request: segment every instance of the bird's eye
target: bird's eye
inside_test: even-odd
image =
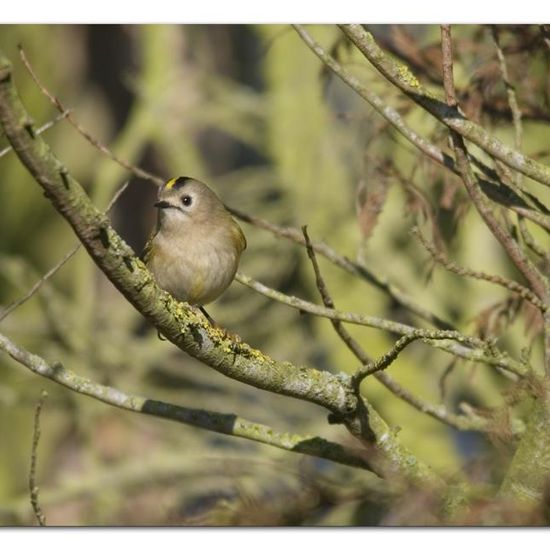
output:
[[[191,196],[186,194],[181,199],[182,204],[187,207],[191,205],[192,203],[192,198]]]

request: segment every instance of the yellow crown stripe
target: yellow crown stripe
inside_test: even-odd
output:
[[[171,189],[175,184],[178,178],[176,178],[174,177],[166,182],[165,187],[167,189]]]

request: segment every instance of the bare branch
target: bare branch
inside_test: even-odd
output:
[[[136,177],[147,180],[158,186],[164,183],[162,179],[146,171],[127,162],[116,155],[105,145],[97,139],[92,136],[78,121],[74,114],[66,109],[58,98],[49,92],[40,80],[31,65],[22,47],[19,46],[20,57],[31,77],[41,91],[55,107],[62,113],[67,113],[66,118],[77,131],[94,147],[118,164],[135,175]]]
[[[524,376],[527,372],[525,365],[510,358],[503,354],[487,354],[484,349],[488,343],[474,337],[464,335],[455,331],[441,331],[426,329],[420,329],[400,323],[367,315],[339,311],[312,303],[294,296],[289,296],[267,286],[239,272],[234,279],[269,298],[304,312],[319,316],[354,324],[368,326],[401,335],[410,335],[418,331],[426,341],[431,346],[448,352],[459,357],[501,368],[519,376]],[[445,338],[454,340],[458,343],[448,342],[438,342],[431,338],[431,334],[446,333]],[[473,348],[466,347],[465,344]]]
[[[321,60],[330,69],[364,99],[404,137],[420,151],[429,158],[455,174],[460,175],[455,162],[451,157],[435,145],[418,134],[407,125],[397,111],[387,104],[368,87],[362,84],[352,75],[347,71],[317,43],[301,25],[294,25],[295,29],[306,44]],[[550,217],[529,207],[527,203],[518,197],[511,201],[509,197],[509,191],[500,180],[499,175],[492,169],[474,156],[469,153],[469,158],[486,176],[497,182],[499,188],[505,188],[506,193],[493,193],[488,196],[499,204],[524,216],[550,232]],[[480,184],[483,183],[480,177],[476,176]],[[487,191],[482,187],[483,193]],[[450,328],[441,326],[439,328]]]
[[[345,328],[339,320],[330,320],[336,332],[345,344],[361,363],[362,367],[352,378],[352,382],[355,386],[357,393],[362,379],[358,374],[366,370],[373,373],[375,378],[396,396],[415,408],[452,427],[461,430],[475,430],[484,431],[487,427],[482,419],[477,419],[473,421],[469,418],[452,414],[443,406],[435,406],[420,399],[403,388],[389,375],[374,368],[375,363]],[[334,308],[334,303],[329,293],[320,271],[314,249],[308,236],[306,227],[304,225],[303,230],[309,257],[313,266],[316,278],[317,287],[327,308]]]
[[[70,111],[63,111],[53,119],[49,121],[40,127],[36,131],[37,135],[39,135],[53,127],[56,124],[68,116]],[[7,154],[8,152],[12,151],[12,146],[8,146],[1,150],[0,151],[0,158]]]
[[[35,295],[43,285],[46,282],[58,272],[60,268],[68,262],[81,247],[81,243],[77,243],[70,251],[65,254],[63,258],[35,283],[27,293],[13,302],[1,311],[0,312],[0,323],[16,309]],[[109,213],[111,209],[128,186],[128,181],[120,187],[111,200],[105,212]]]
[[[4,308],[0,313],[0,323],[16,309],[22,305],[35,295],[46,282],[58,272],[60,268],[68,262],[81,247],[81,243],[77,243],[70,251],[66,253],[62,259],[45,274],[30,288],[28,292]]]
[[[219,433],[242,438],[299,453],[323,458],[358,468],[370,469],[366,461],[351,449],[318,437],[276,432],[271,427],[249,421],[233,414],[226,414],[199,409],[194,409],[145,398],[135,395],[130,395],[112,387],[103,385],[78,375],[58,363],[50,364],[40,356],[32,354],[14,343],[0,333],[0,348],[18,362],[36,374],[51,380],[73,391],[77,392],[121,409],[167,419]],[[35,440],[38,444],[38,437],[35,429]]]
[[[392,299],[410,312],[442,329],[449,330],[455,329],[452,325],[413,301],[408,295],[385,278],[373,272],[362,265],[340,254],[324,242],[312,241],[311,245],[316,253],[321,255],[335,265],[349,273],[366,281],[385,293]],[[285,238],[302,246],[306,244],[303,235],[298,229],[292,227],[278,225],[240,211],[228,206],[229,211],[236,217],[245,222],[268,231],[279,237]]]
[[[315,403],[329,410],[335,418],[339,418],[352,435],[364,443],[364,433],[360,417],[353,412],[357,410],[357,399],[346,378],[332,373],[273,359],[260,351],[227,336],[225,332],[212,326],[187,303],[178,302],[159,287],[146,267],[112,227],[107,217],[93,205],[80,184],[51,152],[47,144],[33,132],[32,123],[13,86],[11,64],[4,56],[0,56],[0,121],[9,140],[21,161],[46,192],[54,207],[64,216],[86,248],[91,258],[129,302],[170,341],[193,357],[228,377],[261,389]],[[370,423],[380,445],[376,447],[376,466],[383,472],[389,467],[414,483],[441,483],[440,478],[399,442],[381,417],[367,404]]]
[[[453,170],[454,163],[452,158],[441,150],[436,146],[412,130],[405,122],[399,113],[385,102],[369,88],[360,83],[356,78],[347,71],[315,41],[302,25],[293,25],[298,34],[306,44],[321,60],[328,67],[364,99],[402,135],[420,150],[427,156],[439,164],[448,167]]]
[[[39,493],[39,489],[36,483],[37,452],[39,440],[41,435],[40,426],[40,415],[46,398],[48,394],[43,390],[41,394],[41,397],[35,409],[31,455],[31,462],[29,476],[29,481],[30,501],[35,516],[40,526],[46,526],[46,519],[39,503],[38,497]]]
[[[547,254],[543,247],[536,241],[527,227],[525,220],[522,216],[518,216],[518,226],[521,236],[528,248],[540,258],[542,259],[546,258]]]
[[[546,301],[546,284],[540,273],[516,242],[497,221],[485,198],[476,182],[472,172],[464,140],[458,132],[451,128],[451,137],[457,165],[465,187],[474,205],[490,230],[501,244],[516,267],[524,276],[529,283],[532,289],[542,301]],[[448,102],[450,107],[454,107],[456,103],[456,96],[454,92],[454,82],[452,78],[452,50],[449,27],[443,24],[442,29],[443,73],[444,83]]]
[[[437,250],[434,244],[428,241],[416,227],[410,232],[417,237],[423,246],[429,253],[433,259],[449,271],[454,273],[460,276],[464,276],[479,280],[483,280],[503,287],[518,295],[522,298],[530,302],[542,311],[546,311],[547,305],[540,300],[533,292],[521,284],[517,282],[498,275],[473,270],[460,266],[451,260],[441,251]]]
[[[509,104],[515,131],[515,148],[517,151],[521,151],[522,145],[522,137],[523,133],[522,124],[522,114],[518,104],[517,98],[514,86],[511,83],[508,72],[506,60],[500,44],[498,27],[495,25],[491,25],[491,33],[496,49],[500,69],[506,89]],[[520,178],[522,177],[518,174]]]

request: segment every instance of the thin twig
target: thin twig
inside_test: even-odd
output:
[[[324,304],[328,309],[334,309],[334,304],[320,271],[316,256],[310,241],[307,230],[307,226],[303,225],[302,228],[303,235],[306,243],[306,248],[308,256],[312,264],[315,274],[316,284]],[[355,388],[357,395],[357,401],[356,414],[362,416],[362,420],[363,432],[368,440],[375,440],[374,432],[371,431],[367,410],[364,404],[364,399],[359,393],[358,388]],[[337,333],[350,349],[355,353],[355,349],[359,347],[351,336],[342,326],[341,321],[334,319],[330,320]]]
[[[71,111],[67,110],[63,111],[54,118],[43,125],[36,130],[36,134],[39,135],[53,127],[56,124],[67,117]],[[5,155],[12,150],[11,144],[0,151],[0,158]]]
[[[365,365],[354,374],[353,379],[353,384],[355,387],[359,387],[362,381],[368,376],[374,374],[387,368],[408,345],[419,339],[419,335],[414,334],[404,336],[398,340],[390,350],[376,361],[369,365]]]
[[[457,363],[457,359],[452,359],[441,375],[439,379],[438,384],[440,395],[440,399],[442,403],[446,397],[446,383],[448,378],[454,369]]]
[[[79,241],[71,250],[66,253],[62,259],[35,283],[27,293],[16,300],[9,305],[0,312],[0,323],[16,309],[33,297],[48,280],[56,274],[63,265],[68,262],[80,248],[83,245]],[[106,213],[109,213],[114,205],[127,187],[129,182],[125,182],[117,191],[107,206]]]
[[[446,331],[431,331],[427,336],[425,331],[419,330],[403,336],[396,342],[392,348],[375,362],[364,366],[355,373],[353,377],[353,384],[358,387],[364,378],[377,372],[385,369],[395,361],[400,353],[410,344],[417,340],[422,340],[426,342],[430,340],[439,340],[454,339],[454,333]]]
[[[60,268],[68,262],[81,247],[81,243],[77,243],[70,251],[66,253],[60,261],[55,265],[32,286],[27,293],[14,301],[3,309],[0,313],[0,323],[16,309],[33,297],[48,280],[59,271]]]
[[[38,497],[39,493],[39,489],[36,483],[37,451],[41,433],[40,428],[40,416],[45,400],[48,396],[47,392],[43,390],[41,393],[41,397],[35,409],[31,455],[31,460],[29,478],[30,501],[36,518],[40,526],[46,526],[46,519],[39,503]]]
[[[517,150],[521,152],[522,146],[523,131],[522,122],[522,113],[517,100],[517,95],[515,89],[510,80],[505,55],[500,45],[499,32],[497,25],[491,25],[491,33],[495,46],[500,69],[504,84],[506,89],[508,102],[512,116],[515,132],[514,145]],[[526,245],[536,254],[541,257],[545,257],[545,253],[541,253],[542,249],[534,239],[524,221],[522,213],[518,211],[518,224],[520,233]],[[517,171],[515,181],[516,186],[521,187],[522,183],[522,175]],[[530,210],[527,218],[531,219]]]
[[[512,115],[515,132],[515,139],[514,146],[520,152],[522,148],[522,138],[523,134],[522,125],[522,114],[517,99],[515,89],[510,80],[506,60],[500,44],[499,35],[499,31],[496,25],[491,25],[491,33],[495,46],[500,69],[506,89],[508,101]],[[517,173],[519,178],[521,184],[521,174]]]
[[[422,245],[429,253],[434,260],[449,271],[458,275],[486,281],[503,287],[518,295],[522,298],[530,302],[542,311],[546,311],[547,307],[532,291],[523,285],[513,280],[497,275],[473,270],[460,266],[451,260],[441,251],[437,250],[434,244],[428,241],[416,227],[410,232],[417,237]]]
[[[384,371],[380,371],[372,375],[390,391],[399,398],[421,412],[445,424],[458,430],[489,432],[492,430],[485,419],[465,416],[452,413],[448,408],[443,405],[435,405],[419,398],[408,390],[404,388],[388,373]]]
[[[415,333],[421,334],[422,338],[431,338],[431,335],[438,333],[445,333],[447,339],[452,339],[473,348],[483,348],[488,344],[477,337],[465,335],[457,331],[443,331],[431,329],[422,329],[387,319],[368,315],[337,310],[331,307],[322,306],[294,296],[285,294],[263,284],[238,271],[234,278],[239,282],[268,297],[294,308],[314,315],[348,323],[385,330],[395,334],[404,335]]]
[[[525,220],[522,216],[518,216],[518,227],[521,235],[526,245],[540,258],[544,259],[547,255],[547,253],[544,249],[533,237],[531,233],[526,226]]]
[[[549,233],[550,233],[550,219],[547,215],[540,212],[531,208],[527,208],[519,206],[511,206],[510,209],[515,212],[519,215],[528,219],[532,222],[538,225]]]
[[[335,310],[335,306],[320,271],[316,256],[314,247],[307,232],[307,226],[303,226],[302,229],[308,255],[313,267],[316,279],[316,284],[324,304],[327,308]],[[362,364],[371,364],[371,360],[356,341],[347,330],[339,319],[331,319],[331,323],[341,339],[354,355],[360,360]]]
[[[141,168],[135,166],[118,157],[105,145],[96,138],[95,138],[80,124],[75,116],[65,108],[59,99],[48,90],[38,77],[27,57],[21,45],[18,45],[21,59],[25,67],[34,81],[41,91],[58,110],[63,113],[67,112],[66,118],[76,130],[94,147],[118,164],[135,175],[136,177],[150,181],[158,186],[164,183],[162,179]]]

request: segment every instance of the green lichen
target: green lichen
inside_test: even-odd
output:
[[[406,65],[399,65],[397,69],[398,69],[398,75],[401,80],[407,84],[407,86],[420,90],[420,83],[418,80]]]

